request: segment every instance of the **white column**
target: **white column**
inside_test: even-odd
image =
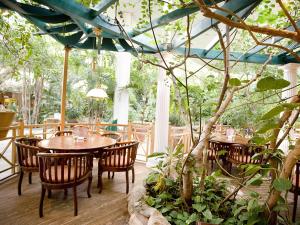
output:
[[[114,105],[113,118],[118,120],[119,125],[120,124],[127,124],[128,122],[129,100],[129,95],[128,91],[126,87],[129,84],[130,80],[130,72],[131,58],[131,54],[126,52],[119,52],[115,54],[116,58],[116,85],[114,99]]]
[[[297,84],[297,71],[299,67],[299,64],[294,63],[290,63],[281,67],[282,70],[283,68],[284,74],[284,79],[290,82],[290,85],[286,88],[290,90],[288,90],[283,92],[282,94],[282,98],[288,98],[297,94],[297,88],[295,87]],[[290,101],[291,99],[287,100]],[[290,88],[292,89],[289,89]]]
[[[294,63],[290,63],[281,67],[282,70],[283,68],[284,74],[284,79],[290,82],[290,85],[285,89],[289,89],[289,90],[282,92],[282,97],[283,99],[288,98],[287,102],[290,102],[292,98],[290,97],[297,95],[297,86],[296,88],[297,82],[297,71],[299,67],[299,64]],[[281,149],[286,153],[287,153],[289,149],[289,143],[287,139],[285,139],[279,147]],[[290,133],[293,137],[293,130],[291,130]],[[284,134],[283,133],[281,130],[280,135],[280,136]],[[292,119],[293,117],[293,113],[291,117]]]
[[[169,120],[169,116],[170,94],[170,81],[166,74],[166,72],[163,68],[159,68],[159,72],[157,80],[157,94],[156,103],[155,126],[155,131],[154,148],[154,152],[165,152],[168,145]],[[154,166],[157,162],[158,161],[154,158],[150,158],[147,163],[147,166]]]

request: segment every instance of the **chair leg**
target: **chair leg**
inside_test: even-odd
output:
[[[129,190],[129,183],[128,170],[126,170],[126,194],[128,194]]]
[[[68,189],[66,189],[68,188],[64,189],[64,199],[66,199],[68,194]]]
[[[32,184],[32,172],[29,172],[29,174],[28,178],[29,184]]]
[[[18,185],[18,195],[21,195],[21,191],[22,181],[24,173],[22,169],[21,168],[20,175]]]
[[[108,179],[110,179],[110,171],[108,171]]]
[[[46,197],[51,198],[52,194],[52,193],[51,189],[48,189],[48,196]]]
[[[103,192],[102,191],[102,172],[101,169],[98,173],[98,181],[99,193]]]
[[[91,190],[92,178],[92,174],[90,177],[89,175],[88,182],[87,194],[89,198],[91,197],[90,190]]]
[[[296,222],[296,214],[297,208],[298,194],[297,187],[295,191],[294,189],[294,202],[293,209],[292,222]]]
[[[115,172],[112,172],[112,175],[111,177],[113,180]]]
[[[39,216],[42,217],[43,217],[43,203],[45,195],[46,190],[42,185],[41,195],[39,209]]]
[[[77,216],[78,212],[77,203],[77,191],[76,186],[73,187],[73,191],[74,205],[74,216]]]
[[[135,181],[135,174],[134,167],[132,167],[132,183],[136,182]]]

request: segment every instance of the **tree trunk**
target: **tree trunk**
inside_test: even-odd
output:
[[[278,178],[289,179],[292,171],[296,163],[300,157],[300,139],[297,139],[295,146],[293,150],[289,152],[284,162],[283,168]],[[265,212],[268,216],[271,210],[272,212],[273,207],[277,205],[276,204],[281,193],[273,188],[268,198],[266,205],[267,205],[266,208]]]
[[[40,109],[40,104],[42,97],[42,92],[44,80],[44,78],[42,75],[41,77],[37,77],[35,82],[34,89],[34,101],[32,117],[32,121],[35,125],[36,124],[39,122],[38,120]]]
[[[27,120],[29,120],[28,113],[28,88],[29,84],[28,83],[26,74],[26,70],[24,68],[23,72],[24,72],[23,76],[22,97],[22,113],[24,122],[26,123],[30,122]]]

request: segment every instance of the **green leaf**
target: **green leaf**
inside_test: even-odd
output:
[[[269,141],[264,138],[256,135],[257,136],[252,137],[250,141],[252,143],[258,145],[263,145],[267,143]]]
[[[161,152],[156,152],[154,153],[153,153],[149,155],[148,154],[148,158],[156,157],[159,158],[163,158],[165,155],[165,153]]]
[[[283,178],[278,178],[274,180],[273,185],[273,186],[276,190],[282,192],[280,191],[285,191],[290,190],[292,186],[292,182],[290,180]]]
[[[224,219],[220,218],[215,218],[210,221],[212,224],[221,224],[222,223]]]
[[[146,200],[146,203],[150,206],[154,206],[155,202],[155,199],[153,197],[149,196],[147,196],[145,202]]]
[[[212,220],[213,215],[212,214],[210,210],[208,209],[207,209],[202,213],[204,217],[204,218],[208,220]]]
[[[274,129],[280,127],[277,125],[279,124],[274,121],[268,121],[261,126],[263,127],[259,127],[261,128],[255,133],[262,134],[263,134],[272,129]]]
[[[257,91],[263,91],[272,90],[281,89],[286,87],[290,85],[290,82],[286,80],[282,79],[277,79],[269,76],[261,79],[257,82]]]
[[[241,81],[237,78],[231,78],[229,81],[230,86],[240,86],[241,85]]]
[[[261,166],[259,165],[254,164],[250,164],[249,166],[248,164],[245,172],[246,177],[247,176],[249,176],[253,174],[258,172],[261,168]]]
[[[207,207],[205,205],[199,204],[192,204],[192,207],[198,211],[196,212],[201,212]]]
[[[192,213],[186,222],[188,224],[190,224],[197,221],[198,219],[199,221],[199,218],[197,214],[198,213],[193,213],[193,215]]]
[[[263,115],[261,119],[264,120],[270,119],[277,115],[286,109],[281,105],[278,105]]]
[[[258,185],[262,184],[263,180],[262,182],[262,175],[260,174],[256,174],[255,176],[248,181],[247,180],[246,185],[251,185],[260,186]]]

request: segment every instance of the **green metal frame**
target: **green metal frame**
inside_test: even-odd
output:
[[[151,30],[165,25],[191,14],[198,12],[199,7],[193,4],[187,6],[173,11],[158,18],[153,18],[151,27],[150,23],[141,28],[125,31],[114,22],[110,22],[103,14],[107,9],[118,2],[118,0],[103,0],[93,8],[88,8],[79,3],[75,0],[34,0],[37,4],[32,5],[19,2],[15,0],[0,0],[0,8],[12,10],[18,13],[40,29],[39,35],[49,35],[59,42],[66,46],[73,48],[105,50],[112,51],[125,51],[133,53],[139,52],[146,53],[157,53],[158,49],[155,45],[153,40],[145,33]],[[223,3],[222,8],[232,11],[245,20],[253,10],[262,0],[215,0],[216,3]],[[255,63],[264,63],[270,56],[262,53],[266,46],[260,45],[250,50],[246,53],[230,52],[230,60],[242,62]],[[192,26],[191,39],[195,38],[203,34],[215,26],[219,24],[219,21],[204,18]],[[223,59],[223,52],[212,49],[218,43],[215,41],[209,49],[191,49],[191,55],[194,57],[200,57],[204,59],[215,59],[219,60]],[[184,55],[186,51],[181,47],[186,41],[184,37],[177,36],[172,43],[159,45],[159,51],[173,51],[179,54]],[[272,57],[269,64],[281,65],[291,62],[296,62],[294,57],[283,51],[277,55]],[[264,43],[275,43],[280,41],[284,38],[278,37],[266,39]],[[299,48],[299,43],[293,42],[286,47],[290,49],[295,49]],[[219,10],[215,10],[215,13],[234,19],[224,11]],[[101,37],[96,37],[93,28],[97,28],[101,30]],[[204,0],[207,5],[211,4],[212,0]],[[294,31],[294,27],[290,26],[286,30]],[[300,28],[300,19],[296,24]],[[133,48],[131,43],[135,44]]]

